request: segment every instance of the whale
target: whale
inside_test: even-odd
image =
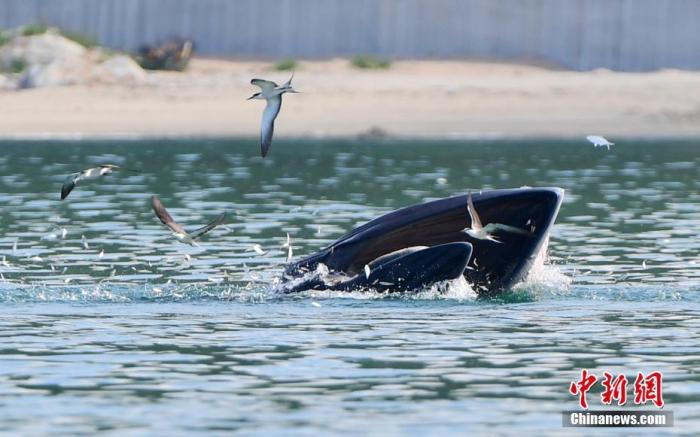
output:
[[[486,190],[430,201],[389,212],[353,230],[328,246],[315,253],[288,265],[283,273],[282,286],[287,293],[308,289],[332,289],[346,291],[361,290],[369,288],[385,292],[403,292],[421,289],[454,275],[462,275],[481,297],[495,296],[525,280],[536,260],[548,247],[549,235],[564,198],[564,190],[556,187],[523,188]],[[502,225],[493,227],[492,240],[477,239],[465,230],[472,226],[467,204],[469,195],[484,227],[490,223]],[[463,269],[461,260],[468,251],[468,258]],[[329,274],[317,274],[321,265]],[[370,274],[366,275],[365,266],[369,267]],[[406,277],[401,282],[398,277]]]

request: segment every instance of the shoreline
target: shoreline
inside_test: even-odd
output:
[[[9,142],[29,142],[48,141],[63,142],[120,141],[127,142],[156,141],[187,141],[191,140],[232,141],[250,141],[255,143],[259,141],[258,136],[203,134],[191,134],[165,135],[157,133],[136,134],[114,133],[109,132],[92,134],[57,132],[47,132],[45,133],[6,133],[0,134],[0,143]],[[466,134],[439,136],[430,135],[422,136],[403,136],[389,135],[385,136],[341,135],[324,135],[288,136],[274,140],[278,142],[293,142],[306,140],[317,141],[366,141],[370,142],[393,141],[399,142],[406,141],[424,142],[437,141],[468,143],[475,142],[536,141],[586,141],[585,135],[531,135],[474,133]],[[689,141],[700,140],[700,133],[680,135],[670,134],[663,134],[651,136],[645,135],[617,135],[613,138],[617,141],[642,141],[646,142],[661,141]]]
[[[324,61],[301,61],[293,83],[301,93],[285,96],[282,109],[275,125],[275,139],[294,138],[342,139],[365,138],[466,140],[502,139],[580,138],[594,133],[615,139],[636,138],[700,138],[700,72],[667,70],[644,73],[624,73],[601,70],[582,72],[553,69],[535,65],[460,61],[396,61],[387,70],[363,70],[352,66],[346,58]],[[258,89],[248,83],[252,77],[263,77],[280,82],[286,80],[291,72],[271,71],[269,63],[195,58],[186,73],[149,72],[142,81],[121,83],[98,83],[0,92],[0,107],[7,108],[0,124],[0,139],[120,139],[179,138],[257,138],[263,102],[245,100]]]

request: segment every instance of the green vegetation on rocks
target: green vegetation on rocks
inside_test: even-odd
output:
[[[391,64],[391,60],[383,58],[380,58],[369,55],[359,55],[354,57],[351,61],[352,65],[358,68],[365,69],[386,69],[390,68]]]
[[[298,68],[299,64],[295,59],[291,58],[287,58],[279,61],[273,65],[273,69],[279,71],[284,71],[295,70]]]

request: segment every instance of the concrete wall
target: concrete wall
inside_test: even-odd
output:
[[[194,38],[199,54],[272,59],[284,57],[317,58],[358,54],[373,54],[399,58],[460,58],[469,57],[529,60],[546,60],[574,69],[606,68],[635,71],[662,68],[700,69],[700,0],[0,0],[0,28],[30,23],[44,23],[92,36],[106,46],[128,50],[173,36]]]

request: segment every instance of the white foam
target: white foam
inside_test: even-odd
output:
[[[478,296],[475,291],[462,275],[461,277],[453,280],[442,281],[434,284],[427,290],[416,293],[412,295],[412,298],[417,299],[438,299],[464,301],[469,300],[475,300]]]
[[[463,301],[468,300],[476,300],[477,294],[467,282],[464,276],[453,280],[443,281],[434,284],[429,288],[425,290],[417,292],[412,291],[408,292],[380,292],[372,290],[353,291],[321,290],[308,290],[301,292],[301,295],[316,299],[340,299],[371,300],[391,298],[397,298],[415,300],[434,300],[438,299]]]
[[[555,265],[549,262],[548,249],[549,237],[547,237],[542,247],[535,260],[526,280],[514,287],[514,291],[522,291],[532,293],[539,297],[546,295],[557,295],[568,294],[570,290],[572,282],[572,278],[566,275]]]

